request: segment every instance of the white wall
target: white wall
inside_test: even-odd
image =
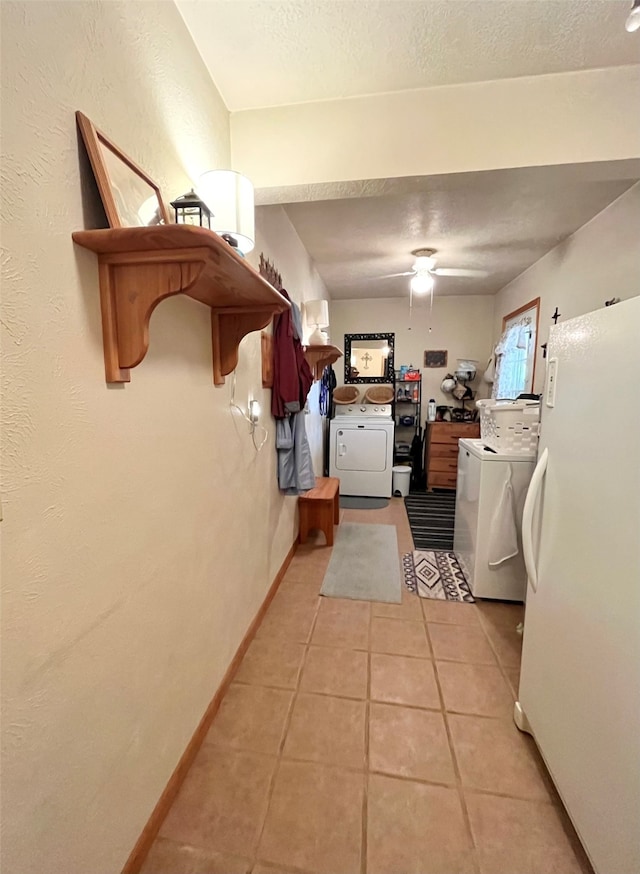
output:
[[[455,370],[458,358],[470,358],[479,360],[481,369],[485,368],[491,349],[493,317],[493,296],[435,296],[431,313],[428,301],[414,298],[413,316],[409,318],[409,296],[407,287],[407,298],[398,298],[332,301],[330,305],[330,330],[332,342],[343,348],[345,333],[391,332],[395,334],[395,365],[397,370],[401,364],[411,364],[422,369],[423,421],[426,417],[426,402],[433,396],[437,404],[458,405],[453,398],[440,392],[440,384],[446,373]],[[448,366],[443,369],[423,368],[424,350],[448,350]],[[343,383],[344,371],[343,358],[334,366],[339,384]],[[477,380],[475,385],[482,389],[483,385]]]
[[[539,346],[547,341],[552,313],[558,308],[563,321],[604,306],[605,300],[615,297],[625,299],[640,295],[640,183],[638,183],[501,290],[495,297],[494,324],[494,342],[501,334],[503,317],[536,297],[540,297],[540,322],[534,391],[541,392],[544,384],[544,363]]]
[[[309,332],[304,315],[304,301],[329,298],[327,290],[315,267],[313,262],[290,221],[284,208],[279,206],[256,208],[256,247],[250,258],[257,267],[260,252],[274,264],[280,272],[283,280],[283,285],[289,294],[301,307],[306,340]],[[306,418],[306,428],[316,475],[323,475],[323,448],[322,443],[323,425],[319,410],[318,397],[319,383],[315,382],[309,394],[308,401],[309,413]],[[270,408],[270,392],[266,392],[265,402]]]
[[[640,66],[626,66],[412,90],[346,99],[321,101],[232,113],[233,165],[246,172],[260,188],[356,180],[439,174],[503,168],[625,159],[640,156]]]
[[[149,352],[126,387],[105,386],[96,256],[72,244],[71,233],[90,224],[97,213],[91,186],[81,174],[74,110],[81,109],[160,182],[167,201],[185,191],[204,168],[230,166],[228,114],[172,2],[91,2],[2,2],[3,242],[3,478],[2,713],[5,744],[2,765],[2,870],[8,874],[113,874],[121,869],[296,535],[295,498],[283,498],[277,490],[272,422],[267,447],[257,456],[244,421],[229,411],[231,386],[213,387],[209,309],[183,296],[163,301],[151,318]],[[244,406],[251,394],[268,406],[268,393],[261,391],[260,334],[254,333],[241,344],[236,400]],[[299,251],[282,265],[295,297],[307,294],[308,263],[298,269]],[[269,239],[270,224],[259,223],[265,251],[284,263],[284,251]]]

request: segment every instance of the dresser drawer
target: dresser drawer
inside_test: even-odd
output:
[[[453,458],[439,457],[431,457],[429,460],[428,470],[430,475],[433,472],[447,472],[456,475],[457,471],[458,460],[457,455]]]
[[[457,446],[458,441],[462,435],[461,435],[452,429],[447,428],[446,430],[438,431],[431,434],[429,443],[430,447],[440,444]]]
[[[450,458],[457,461],[458,455],[458,447],[457,442],[452,442],[450,443],[433,443],[429,449],[429,458],[433,459],[436,458]]]
[[[451,474],[443,472],[429,472],[428,477],[428,489],[437,488],[444,488],[455,489],[456,487],[457,477],[455,473]]]
[[[472,438],[479,437],[479,423],[435,423],[430,426],[429,437],[430,443],[435,444],[445,443],[446,444],[457,443],[458,439],[463,438]]]

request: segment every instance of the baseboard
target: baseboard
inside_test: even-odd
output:
[[[297,540],[292,545],[267,593],[265,598],[237,650],[226,672],[220,685],[180,759],[125,865],[122,870],[122,874],[138,874],[144,862],[166,816],[176,797],[190,767],[194,760],[207,734],[224,696],[270,604],[273,599],[297,548]]]

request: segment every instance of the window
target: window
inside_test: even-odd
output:
[[[536,345],[539,309],[539,297],[503,318],[503,332],[496,348],[496,375],[492,396],[497,399],[515,399],[522,393],[532,393],[536,359]]]

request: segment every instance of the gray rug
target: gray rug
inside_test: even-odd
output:
[[[340,496],[340,507],[344,509],[381,509],[386,508],[389,504],[389,499],[385,498],[373,497],[349,496]]]
[[[333,551],[320,593],[324,596],[349,599],[395,603],[401,603],[401,586],[396,526],[380,524],[375,525],[351,523],[346,522],[337,527]]]

